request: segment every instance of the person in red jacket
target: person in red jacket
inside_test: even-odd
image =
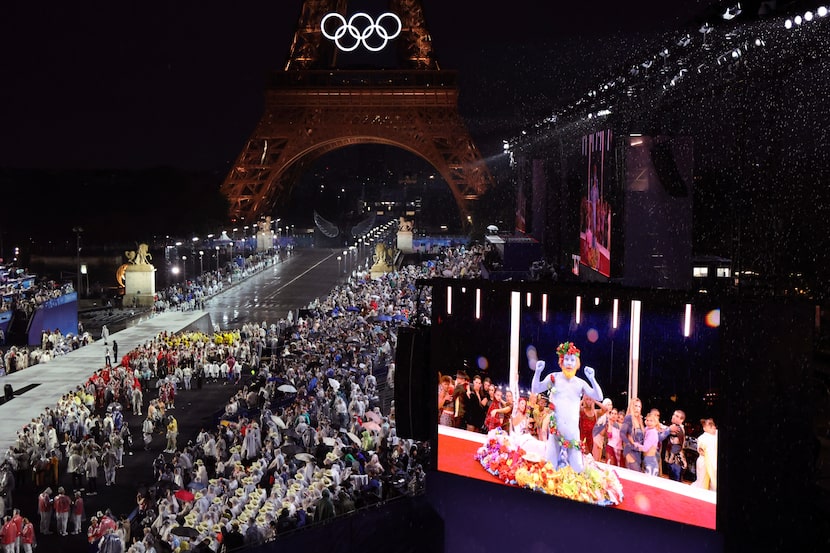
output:
[[[28,518],[22,517],[22,528],[19,537],[21,541],[22,551],[24,553],[32,553],[36,542],[34,526]]]
[[[90,544],[97,544],[103,535],[107,534],[111,530],[117,530],[117,523],[107,510],[106,515],[100,511],[98,511],[97,515],[91,519],[91,524],[88,530],[88,540]]]
[[[51,500],[52,489],[48,487],[38,496],[38,513],[40,517],[40,533],[46,535],[51,533],[49,529],[52,510],[52,498]]]
[[[58,492],[53,501],[53,506],[55,513],[57,524],[57,531],[62,536],[67,536],[67,526],[72,500],[66,495],[63,487],[59,487]]]
[[[75,491],[75,498],[73,502],[71,511],[72,515],[73,529],[72,534],[75,535],[81,533],[82,521],[84,514],[84,502],[80,491]]]
[[[4,523],[0,532],[0,544],[2,544],[4,553],[15,553],[17,537],[18,537],[18,529],[14,522],[12,521],[10,516],[6,516],[4,519]]]
[[[20,513],[20,509],[14,509],[12,516],[12,522],[14,522],[18,530],[18,535],[16,549],[16,553],[20,553],[21,535],[23,529],[24,519]]]
[[[93,516],[90,520],[90,524],[87,531],[88,541],[90,545],[97,544],[97,542],[100,538],[99,531],[99,517]]]

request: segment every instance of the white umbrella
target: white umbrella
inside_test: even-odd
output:
[[[358,436],[351,432],[347,432],[347,435],[355,444],[360,445],[361,443],[360,439]]]
[[[293,386],[288,384],[283,384],[278,387],[277,390],[288,393],[296,393],[297,389]]]
[[[339,390],[340,385],[339,381],[330,378],[328,381],[330,386],[335,390],[335,392]]]
[[[334,438],[329,437],[325,437],[324,439],[323,437],[323,442],[326,446],[330,446],[334,447],[336,444],[336,440],[335,442]]]
[[[301,461],[308,462],[313,462],[314,460],[314,456],[308,453],[297,453],[294,457],[299,460]]]
[[[286,429],[287,427],[286,423],[278,416],[274,415],[271,416],[272,421],[276,424],[278,428],[282,429]]]

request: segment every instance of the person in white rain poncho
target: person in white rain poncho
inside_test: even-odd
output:
[[[247,431],[243,443],[243,448],[242,453],[243,459],[253,459],[259,456],[262,445],[261,432],[257,422],[252,422]]]

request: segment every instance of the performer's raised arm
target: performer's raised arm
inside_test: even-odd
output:
[[[584,390],[584,394],[587,395],[596,401],[601,402],[603,398],[603,394],[601,389],[595,378],[595,370],[589,366],[585,366],[583,370],[586,378],[591,385],[591,387],[585,386]]]
[[[545,362],[538,359],[537,351],[535,347],[531,345],[526,350],[529,368],[535,372],[532,380],[531,391],[534,393],[541,393],[546,391],[550,388],[549,384],[549,380],[541,380],[541,374],[545,367]]]

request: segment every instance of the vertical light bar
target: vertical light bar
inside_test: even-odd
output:
[[[526,295],[526,303],[527,307],[530,307],[531,305],[531,301],[532,297],[530,292],[529,291]]]
[[[542,322],[546,322],[547,318],[547,309],[548,295],[543,293],[542,298],[542,307],[541,318]]]
[[[616,297],[613,301],[612,320],[612,328],[614,329],[618,328],[618,315],[619,301]]]
[[[691,332],[691,324],[692,304],[686,304],[685,307],[684,328],[683,332],[685,337],[689,337]]]
[[[481,316],[481,289],[477,287],[476,291],[475,308],[475,318],[480,320]]]
[[[594,300],[594,305],[597,306],[600,304],[600,299],[599,297],[595,297]]]
[[[575,309],[575,321],[577,325],[579,325],[581,321],[581,296],[577,296],[576,298]]]
[[[447,290],[447,313],[448,315],[452,314],[452,287],[448,285]]]
[[[509,357],[509,388],[515,395],[518,391],[518,383],[519,379],[518,375],[519,367],[519,347],[520,343],[519,338],[520,330],[521,308],[521,296],[520,292],[511,292],[511,307],[510,330]],[[514,402],[514,405],[518,405],[517,397]]]
[[[629,400],[638,397],[639,354],[640,344],[640,332],[641,300],[632,300],[631,305],[630,342],[629,355],[629,379],[628,396]]]

